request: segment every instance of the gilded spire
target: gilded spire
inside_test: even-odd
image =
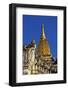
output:
[[[42,24],[42,32],[41,37],[43,40],[46,39],[44,29],[44,24]]]
[[[44,24],[42,24],[42,31],[40,40],[38,46],[38,51],[39,55],[44,56],[51,55],[50,50],[47,39],[46,40],[44,29]]]

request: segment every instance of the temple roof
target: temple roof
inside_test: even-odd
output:
[[[23,48],[23,50],[27,50],[25,49],[34,47],[35,49],[35,40],[33,39],[30,44],[26,45],[28,46],[24,45]]]

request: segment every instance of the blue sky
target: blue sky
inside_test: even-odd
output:
[[[23,43],[27,45],[33,40],[31,39],[34,39],[36,43],[37,47],[40,39],[40,37],[42,28],[42,24],[44,24],[45,31],[45,35],[48,41],[51,52],[54,58],[55,56],[57,59],[57,16],[40,16],[28,15],[24,15],[22,16],[23,20],[23,30],[22,28],[23,32]]]

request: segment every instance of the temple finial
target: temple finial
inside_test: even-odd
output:
[[[45,35],[44,28],[44,24],[42,24],[42,38],[45,39],[46,38]]]

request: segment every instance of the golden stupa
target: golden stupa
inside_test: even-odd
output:
[[[39,44],[38,45],[38,52],[40,56],[51,56],[50,48],[49,47],[48,42],[45,36],[44,29],[44,24],[42,24],[42,31]]]

